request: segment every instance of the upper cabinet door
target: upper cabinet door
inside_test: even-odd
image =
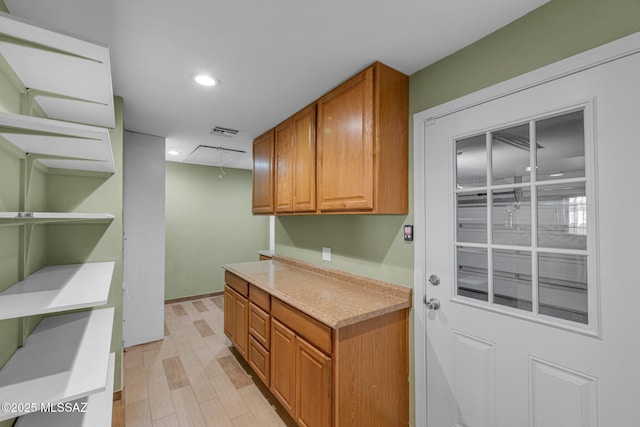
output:
[[[293,118],[290,118],[275,128],[275,212],[280,213],[293,212],[293,185],[294,181],[293,177],[294,169],[293,157],[294,153],[294,137]]]
[[[275,132],[275,189],[276,193],[275,202],[275,209],[277,213],[288,212],[293,212],[293,175],[294,171],[293,164],[294,137],[293,126],[293,119],[291,118],[276,127]]]
[[[314,104],[307,107],[298,113],[293,118],[294,142],[293,164],[294,166],[293,173],[293,212],[312,212],[316,211],[316,106]]]
[[[316,208],[316,139],[315,128],[316,112],[315,103],[300,111],[275,128],[275,213],[310,212],[315,212]]]
[[[252,210],[254,214],[272,214],[274,211],[274,175],[273,171],[274,157],[274,131],[271,130],[255,139],[253,143],[253,199]]]
[[[373,95],[374,83],[373,68],[368,68],[318,100],[318,202],[320,211],[372,210],[374,206],[374,128],[374,110]]]

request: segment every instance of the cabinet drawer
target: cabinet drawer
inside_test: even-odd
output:
[[[268,388],[270,385],[270,352],[265,349],[253,336],[249,336],[249,364]]]
[[[252,302],[256,305],[261,308],[268,313],[270,312],[271,301],[270,300],[270,295],[266,292],[260,289],[255,286],[250,284],[249,287],[249,297]]]
[[[228,285],[244,297],[248,297],[249,293],[248,288],[248,282],[240,278],[232,273],[225,271],[225,281],[227,285]]]
[[[266,349],[270,349],[270,315],[252,302],[250,303],[249,324],[249,330],[253,337],[263,345]]]
[[[332,353],[332,329],[307,315],[275,298],[272,300],[272,306],[271,315],[303,337],[308,341],[329,355]]]

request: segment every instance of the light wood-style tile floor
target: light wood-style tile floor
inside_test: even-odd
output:
[[[231,346],[223,331],[223,295],[213,297],[165,305],[165,340],[126,349],[124,355],[124,399],[114,405],[114,426],[123,425],[117,418],[124,419],[126,427],[161,427],[168,426],[193,427],[295,426],[293,421],[257,377],[251,378],[251,369]]]

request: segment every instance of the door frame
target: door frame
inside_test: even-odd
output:
[[[434,107],[414,114],[413,121],[414,142],[413,146],[414,212],[415,235],[414,246],[414,299],[413,303],[414,323],[415,404],[416,426],[426,426],[427,415],[426,402],[426,386],[427,382],[426,361],[426,310],[424,305],[427,277],[430,272],[425,272],[426,237],[425,232],[426,228],[425,215],[426,210],[425,189],[425,127],[436,123],[436,119],[525,90],[630,55],[640,52],[640,32],[638,32],[546,66]]]

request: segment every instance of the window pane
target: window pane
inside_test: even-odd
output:
[[[487,182],[486,143],[486,136],[480,135],[456,141],[456,152],[457,178],[456,185],[458,189],[476,187],[486,186]]]
[[[487,243],[487,198],[486,193],[474,193],[472,194],[457,194],[457,241],[469,243]]]
[[[585,176],[585,156],[584,123],[583,111],[579,111],[539,121],[536,124],[536,131],[538,147],[537,152],[537,176],[539,181],[554,179],[561,179]]]
[[[539,258],[539,313],[586,324],[588,320],[587,271],[587,257],[579,255],[551,254],[540,253]]]
[[[505,189],[493,191],[493,205],[492,210],[493,232],[493,243],[498,244],[524,246],[531,246],[531,193],[530,188],[517,188],[508,190]]]
[[[487,250],[474,248],[457,247],[457,295],[463,296],[485,301],[488,301],[488,263]]]
[[[531,253],[521,251],[493,250],[493,280],[494,302],[498,304],[516,308],[528,311],[532,311],[532,296]]]
[[[584,182],[565,184],[542,186],[538,186],[538,246],[542,247],[586,250],[587,218],[587,209],[586,190]]]
[[[492,133],[492,181],[493,185],[509,184],[526,182],[530,182],[530,150],[529,123],[511,128]]]

